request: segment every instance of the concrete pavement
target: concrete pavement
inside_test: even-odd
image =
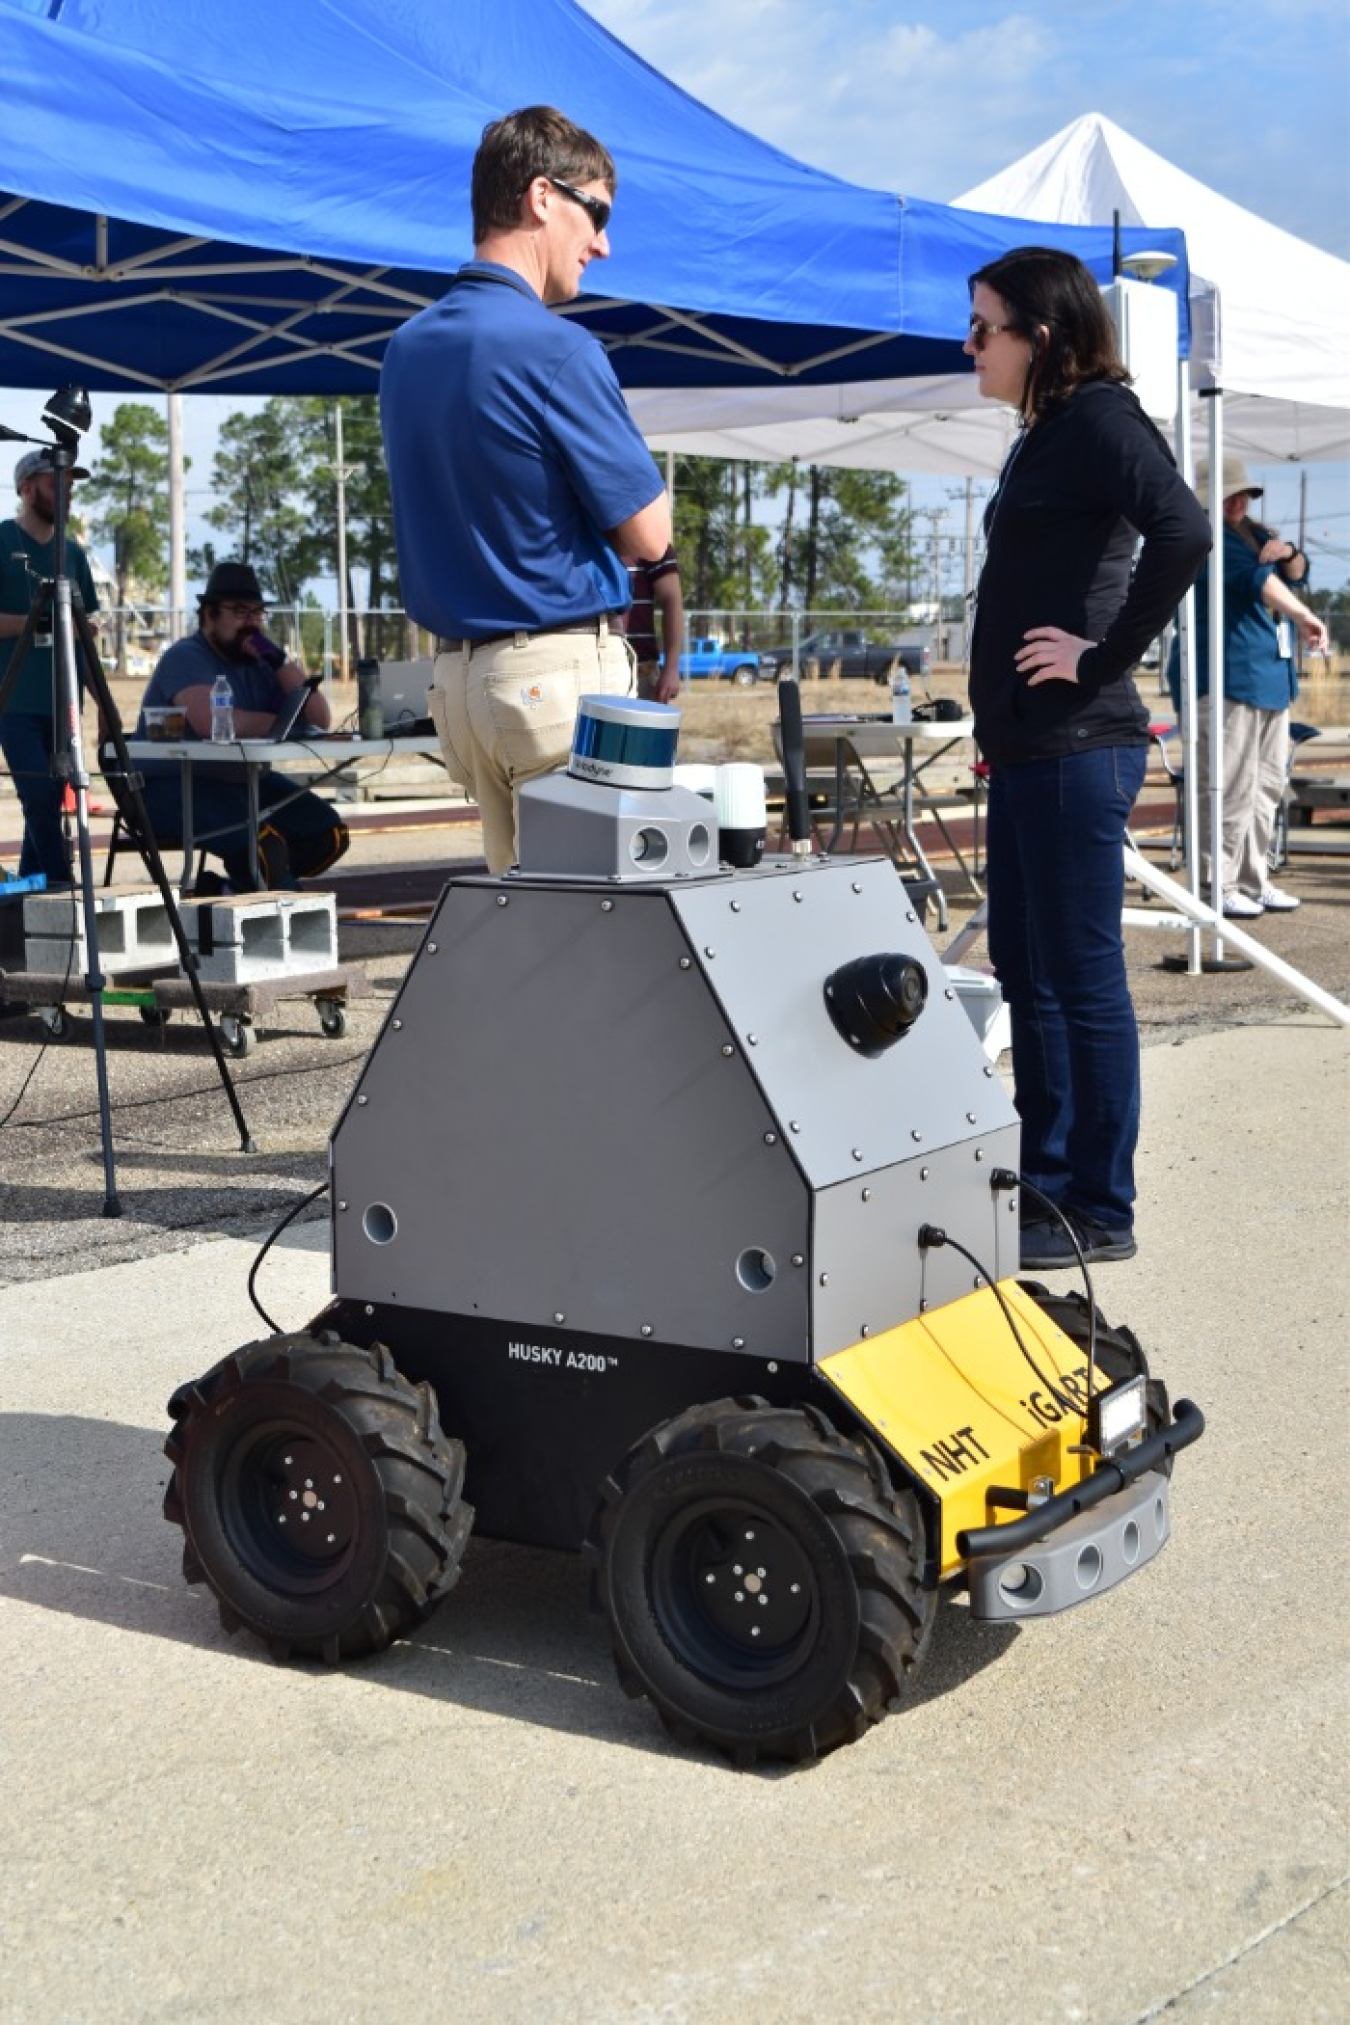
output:
[[[561,1556],[472,1542],[462,1583],[415,1639],[340,1672],[276,1665],[249,1639],[224,1634],[208,1595],[179,1579],[179,1535],[159,1517],[168,1392],[263,1328],[244,1291],[256,1243],[236,1237],[0,1289],[0,1639],[6,1832],[0,1875],[0,2019],[386,2020],[713,2020],[1132,2025],[1146,2019],[1296,2025],[1347,2015],[1346,1385],[1347,1038],[1311,1017],[1200,1034],[1146,1051],[1139,1260],[1097,1274],[1104,1311],[1137,1329],[1172,1390],[1202,1403],[1210,1428],[1176,1466],[1173,1542],[1134,1582],[1065,1617],[1013,1630],[979,1626],[947,1599],[912,1704],[812,1770],[745,1773],[669,1744],[648,1704],[622,1698],[579,1565]],[[283,1235],[259,1276],[262,1302],[284,1327],[306,1320],[328,1291],[324,1224]]]

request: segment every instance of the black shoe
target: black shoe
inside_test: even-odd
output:
[[[1022,1229],[1020,1259],[1022,1270],[1076,1269],[1079,1260],[1068,1232],[1057,1218],[1047,1218]],[[1137,1254],[1137,1246],[1131,1227],[1107,1227],[1073,1214],[1070,1219],[1079,1242],[1084,1263],[1089,1265],[1128,1260]]]

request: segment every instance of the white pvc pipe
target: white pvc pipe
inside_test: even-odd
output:
[[[1224,663],[1224,537],[1222,463],[1223,450],[1222,391],[1217,384],[1210,393],[1209,441],[1210,514],[1213,536],[1208,575],[1210,737],[1208,799],[1210,819],[1211,874],[1210,885],[1216,959],[1222,959],[1223,913],[1223,841]]]
[[[1125,851],[1126,872],[1200,926],[1217,931],[1242,954],[1290,986],[1308,1002],[1341,1026],[1350,1026],[1350,1007],[1323,989],[1241,929],[1193,897],[1182,886],[1153,867],[1133,846],[1127,844]],[[944,953],[944,961],[950,963],[955,959],[951,950]]]
[[[1180,717],[1178,729],[1182,774],[1181,799],[1181,830],[1187,884],[1194,898],[1200,898],[1200,843],[1197,738],[1197,687],[1194,591],[1188,589],[1179,614],[1178,634]],[[1188,362],[1178,360],[1178,408],[1176,434],[1179,467],[1188,485],[1194,484],[1194,461],[1191,434]],[[1201,934],[1194,924],[1187,929],[1187,970],[1190,975],[1201,974]]]

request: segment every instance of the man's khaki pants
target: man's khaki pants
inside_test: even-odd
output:
[[[1286,787],[1290,739],[1288,710],[1268,710],[1225,699],[1223,706],[1223,749],[1222,888],[1257,901],[1270,884],[1268,854],[1278,809]],[[1208,696],[1198,701],[1197,747],[1202,843],[1202,878],[1207,886],[1210,879],[1210,702]]]
[[[571,749],[579,698],[587,694],[630,695],[634,687],[634,661],[623,635],[603,617],[587,632],[520,633],[483,645],[468,644],[437,656],[427,703],[449,773],[480,806],[488,870],[496,874],[507,871],[517,858],[514,793],[522,784],[565,765]]]

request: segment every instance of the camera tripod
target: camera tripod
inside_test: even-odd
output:
[[[55,477],[55,575],[40,581],[0,686],[0,717],[6,708],[21,667],[40,630],[50,626],[53,657],[54,768],[68,780],[74,797],[78,846],[77,881],[84,928],[87,969],[84,980],[92,1013],[105,1192],[103,1215],[120,1216],[113,1149],[102,992],[106,983],[100,965],[88,799],[90,778],[84,754],[76,652],[77,638],[88,681],[119,766],[135,847],[164,904],[181,966],[210,1045],[240,1136],[240,1151],[255,1151],[219,1039],[201,990],[196,952],[191,947],[140,792],[140,778],[131,763],[122,726],[87,615],[66,569],[67,473],[74,467],[77,436],[88,424],[88,404],[79,389],[69,388],[56,395],[44,415],[58,441],[43,445]],[[0,425],[0,438],[32,440]],[[68,421],[62,409],[76,411]]]

